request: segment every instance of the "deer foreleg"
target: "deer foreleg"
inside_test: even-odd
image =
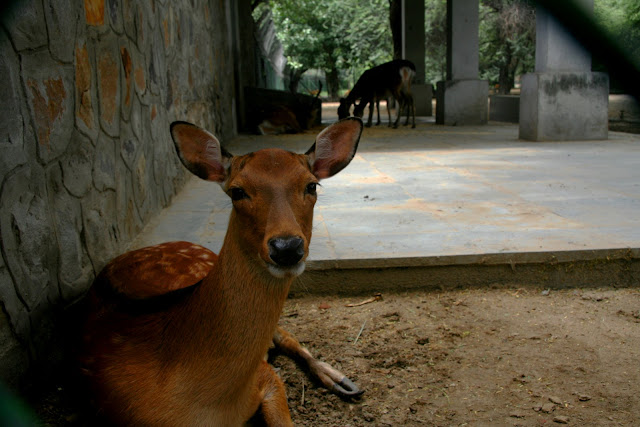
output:
[[[365,126],[368,127],[370,127],[372,123],[372,118],[374,106],[374,101],[372,98],[369,103],[369,113],[368,120]]]
[[[277,327],[273,337],[274,344],[279,350],[296,361],[305,363],[313,376],[317,379],[328,389],[342,398],[353,398],[362,395],[364,391],[358,388],[352,381],[339,371],[333,368],[328,364],[314,358],[308,350],[303,347],[292,335],[280,327]]]
[[[407,95],[406,97],[405,95],[403,104],[404,103],[406,110],[406,119],[404,125],[405,126],[407,126],[409,122],[409,117],[411,113],[411,104],[409,103],[409,99]]]
[[[393,125],[393,128],[397,128],[398,126],[398,124],[402,114],[403,104],[402,99],[400,98],[396,98],[397,110],[397,116],[395,121]]]
[[[257,416],[263,419],[265,426],[293,426],[288,407],[288,403],[284,386],[281,380],[270,365],[264,360],[259,367],[257,384],[259,393],[262,398]]]
[[[388,115],[388,127],[390,127],[392,126],[391,109],[391,104],[389,100],[389,98],[386,98],[387,111]]]
[[[407,126],[409,122],[410,115],[413,115],[413,122],[412,127],[415,128],[415,107],[412,95],[406,92],[403,96],[403,104],[405,105],[406,111],[406,119],[404,125]]]
[[[412,113],[412,128],[414,128],[416,127],[415,122],[415,103],[412,95],[410,95],[409,100],[410,106]]]

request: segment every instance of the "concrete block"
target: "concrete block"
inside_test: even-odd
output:
[[[518,123],[519,119],[519,113],[520,97],[516,95],[491,95],[489,98],[489,120],[513,123]]]
[[[415,105],[415,112],[416,116],[433,116],[432,105],[432,101],[433,93],[431,85],[421,84],[415,84],[411,87]]]
[[[622,94],[615,95],[610,95],[609,100],[609,106],[608,115],[609,121],[616,122],[640,123],[640,100],[636,100],[632,95]]]
[[[542,6],[538,5],[536,9],[536,27],[535,72],[561,72],[572,71],[589,72],[591,69],[591,56],[588,50],[584,48],[562,24]],[[580,0],[581,3],[591,3],[591,5],[584,4],[586,10],[593,10],[593,0]]]
[[[424,9],[425,11],[424,1],[420,0],[404,0],[402,7],[404,9],[402,31],[402,58],[412,61],[416,68],[416,74],[413,82],[417,85],[425,85],[425,16]]]
[[[478,33],[479,25],[479,2],[475,0],[451,0],[447,2],[447,24],[449,33],[447,47],[447,79],[455,80],[477,79],[478,75],[479,53],[478,45],[479,41]]]
[[[458,125],[473,125],[486,124],[488,117],[488,82],[484,80],[469,79],[471,80],[460,80],[442,81],[437,83],[436,119],[436,123],[453,126]]]
[[[523,76],[520,103],[520,119],[519,138],[536,141],[563,140],[600,140],[608,138],[608,101],[609,81],[607,73],[577,72],[530,73]]]

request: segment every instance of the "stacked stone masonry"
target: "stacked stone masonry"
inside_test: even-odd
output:
[[[223,139],[233,136],[233,64],[230,58],[229,2],[198,0],[175,2],[167,0],[30,0],[17,2],[3,9],[0,31],[0,221],[1,250],[0,267],[0,378],[12,384],[32,366],[45,367],[56,364],[58,338],[65,335],[60,325],[61,313],[84,294],[98,271],[128,244],[155,213],[168,204],[187,177],[173,150],[168,124],[174,120],[187,120],[212,130]]]

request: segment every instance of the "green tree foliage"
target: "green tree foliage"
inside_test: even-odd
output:
[[[320,69],[325,72],[328,94],[334,98],[338,96],[340,82],[347,80],[346,86],[351,87],[364,70],[393,59],[393,46],[390,27],[390,7],[399,0],[254,0],[258,15],[261,8],[271,8],[278,37],[283,45],[294,83],[307,70]],[[507,93],[514,87],[516,76],[533,71],[535,63],[535,11],[530,0],[480,0],[480,77],[486,79],[502,93]],[[636,60],[640,63],[640,0],[594,0],[595,19],[607,28]],[[426,82],[433,82],[446,79],[446,0],[425,0],[425,12]]]
[[[341,71],[352,69],[351,75],[357,75],[365,69],[391,59],[392,47],[388,16],[388,0],[272,0],[258,7],[271,7],[278,37],[284,48],[289,65],[298,77],[306,70],[317,68],[324,70],[326,77],[327,89],[331,98],[338,98]]]
[[[636,0],[594,0],[594,14],[595,20],[605,28],[621,45],[626,52],[635,59],[636,64],[640,64],[640,1]]]
[[[447,11],[446,0],[425,0],[425,81],[435,83],[438,81],[446,80],[447,32],[446,34]]]
[[[502,93],[508,93],[515,85],[515,76],[533,70],[535,58],[535,11],[526,0],[482,0],[480,4],[479,48],[479,69],[480,77],[488,80],[492,86],[497,86]],[[425,42],[426,52],[425,67],[426,81],[434,83],[446,79],[446,66],[447,36],[446,32],[447,10],[446,0],[425,0],[425,27],[426,35]]]
[[[496,86],[499,93],[508,94],[515,84],[515,77],[533,70],[535,63],[535,8],[525,0],[482,0],[480,7],[480,76]]]

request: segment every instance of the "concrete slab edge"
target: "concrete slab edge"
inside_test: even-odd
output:
[[[317,271],[339,269],[387,268],[443,266],[454,265],[499,265],[504,264],[509,265],[524,264],[557,263],[581,261],[629,259],[640,259],[640,248],[614,248],[610,249],[578,250],[503,253],[468,254],[458,255],[413,257],[327,260],[307,261],[307,271]]]
[[[457,289],[475,289],[484,287],[530,289],[526,292],[547,289],[596,288],[605,286],[620,287],[640,287],[640,249],[623,248],[601,250],[477,255],[386,260],[384,264],[371,259],[364,262],[343,262],[334,264],[350,267],[344,268],[309,269],[292,285],[290,297],[311,294],[337,296],[371,295],[375,293],[401,293],[419,291],[441,291]]]

